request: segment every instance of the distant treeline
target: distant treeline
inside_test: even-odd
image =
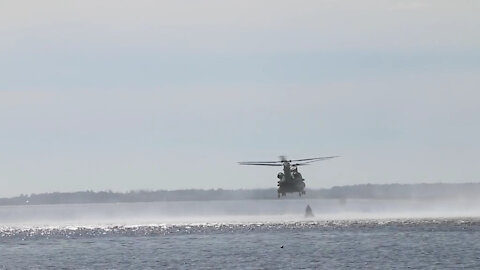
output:
[[[91,203],[147,202],[164,201],[231,200],[274,199],[278,197],[275,189],[230,190],[218,189],[203,190],[197,189],[189,189],[187,190],[178,190],[168,191],[164,190],[152,191],[132,191],[124,193],[120,193],[109,191],[96,192],[92,191],[43,193],[41,194],[21,195],[13,198],[0,198],[0,205],[54,204]],[[319,189],[307,190],[307,198],[313,198],[336,199],[459,199],[463,198],[474,199],[478,198],[480,194],[480,183],[448,184],[439,183],[436,184],[368,184],[345,186],[339,186],[326,189]],[[289,193],[287,198],[295,198],[299,195]]]

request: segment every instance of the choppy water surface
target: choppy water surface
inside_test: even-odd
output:
[[[27,268],[34,269],[54,268],[75,269],[212,269],[270,269],[289,268],[312,269],[364,269],[419,268],[426,269],[465,268],[480,268],[480,220],[473,211],[457,210],[462,216],[455,216],[454,207],[440,215],[438,205],[422,202],[340,202],[324,201],[308,201],[317,216],[307,219],[302,216],[307,200],[285,201],[190,202],[135,204],[32,206],[12,207],[0,207],[0,268],[11,269]]]

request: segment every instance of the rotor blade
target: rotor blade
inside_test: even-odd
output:
[[[239,162],[240,165],[250,165],[265,166],[283,166],[283,164],[279,164],[265,163],[253,163]]]
[[[254,161],[250,162],[249,161],[245,162],[238,162],[243,165],[250,164],[255,164],[259,163],[264,164],[273,164],[284,163],[281,161]]]
[[[290,160],[286,160],[284,156],[279,157],[283,160],[277,161],[255,161],[239,162],[239,164],[244,165],[263,165],[268,166],[265,164],[272,164],[272,166],[282,166],[284,162],[304,162],[309,163],[324,160],[334,158],[339,156],[335,156],[321,157],[304,159]]]
[[[299,166],[310,165],[310,162],[305,162],[307,163],[300,163],[292,164],[292,166]]]
[[[323,160],[339,157],[340,156],[327,156],[329,157],[324,157],[310,158],[306,159],[290,160],[293,162],[303,162],[301,161],[313,162]]]

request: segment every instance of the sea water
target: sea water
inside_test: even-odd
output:
[[[424,201],[316,200],[287,200],[174,202],[110,204],[20,206],[0,206],[0,269],[283,269],[409,269],[480,268],[480,215],[472,202],[456,201]],[[310,205],[315,216],[311,218],[304,218],[305,205]]]

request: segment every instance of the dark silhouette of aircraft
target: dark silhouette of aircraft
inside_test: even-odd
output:
[[[280,161],[271,161],[249,162],[239,162],[240,165],[246,165],[269,166],[283,166],[283,172],[279,172],[276,177],[280,180],[277,182],[278,190],[278,197],[282,196],[286,196],[287,193],[294,193],[298,192],[300,196],[305,195],[305,180],[302,176],[297,167],[300,166],[308,165],[314,162],[330,159],[334,158],[339,156],[333,156],[312,158],[292,160],[287,160],[285,156],[280,156]]]

